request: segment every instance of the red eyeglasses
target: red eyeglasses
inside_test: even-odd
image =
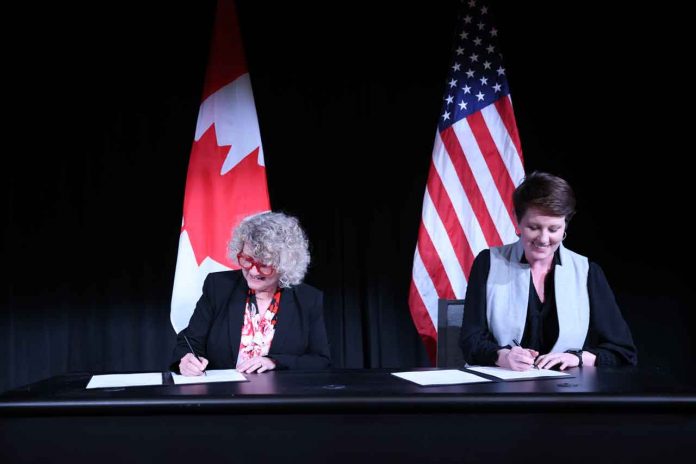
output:
[[[243,269],[248,270],[255,266],[259,273],[264,276],[268,276],[272,274],[276,269],[271,265],[261,263],[255,260],[251,257],[247,255],[240,251],[237,255],[238,263]]]

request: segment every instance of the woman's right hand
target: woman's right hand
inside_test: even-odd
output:
[[[203,357],[199,357],[201,361],[199,361],[192,353],[188,353],[181,358],[179,366],[180,371],[182,375],[187,376],[199,376],[203,374],[208,364],[208,360]]]
[[[515,346],[510,349],[505,348],[498,351],[498,358],[496,364],[501,367],[508,368],[515,371],[524,371],[534,367],[534,362],[539,353],[535,350],[523,348],[518,346]]]

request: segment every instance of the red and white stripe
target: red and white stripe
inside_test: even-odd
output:
[[[437,341],[438,298],[464,299],[471,266],[476,255],[484,249],[516,241],[516,225],[512,203],[512,193],[524,176],[522,153],[510,98],[506,96],[436,134],[431,163],[424,200],[409,296],[409,305],[415,325],[424,342],[431,360],[435,361]]]

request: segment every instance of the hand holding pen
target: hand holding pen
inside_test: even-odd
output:
[[[189,376],[193,376],[208,375],[205,371],[208,364],[208,360],[202,357],[199,357],[195,352],[188,338],[184,335],[183,337],[187,344],[190,352],[180,359],[179,369],[182,375]]]
[[[517,339],[513,339],[514,345],[507,354],[507,363],[509,368],[516,371],[523,371],[532,368],[536,368],[535,361],[536,357],[540,354],[536,350],[523,348]]]

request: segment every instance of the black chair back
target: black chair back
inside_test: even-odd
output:
[[[438,299],[438,329],[437,352],[437,367],[450,368],[460,368],[464,367],[465,363],[459,344],[459,340],[464,308],[464,299],[458,299],[450,300],[448,299]]]

